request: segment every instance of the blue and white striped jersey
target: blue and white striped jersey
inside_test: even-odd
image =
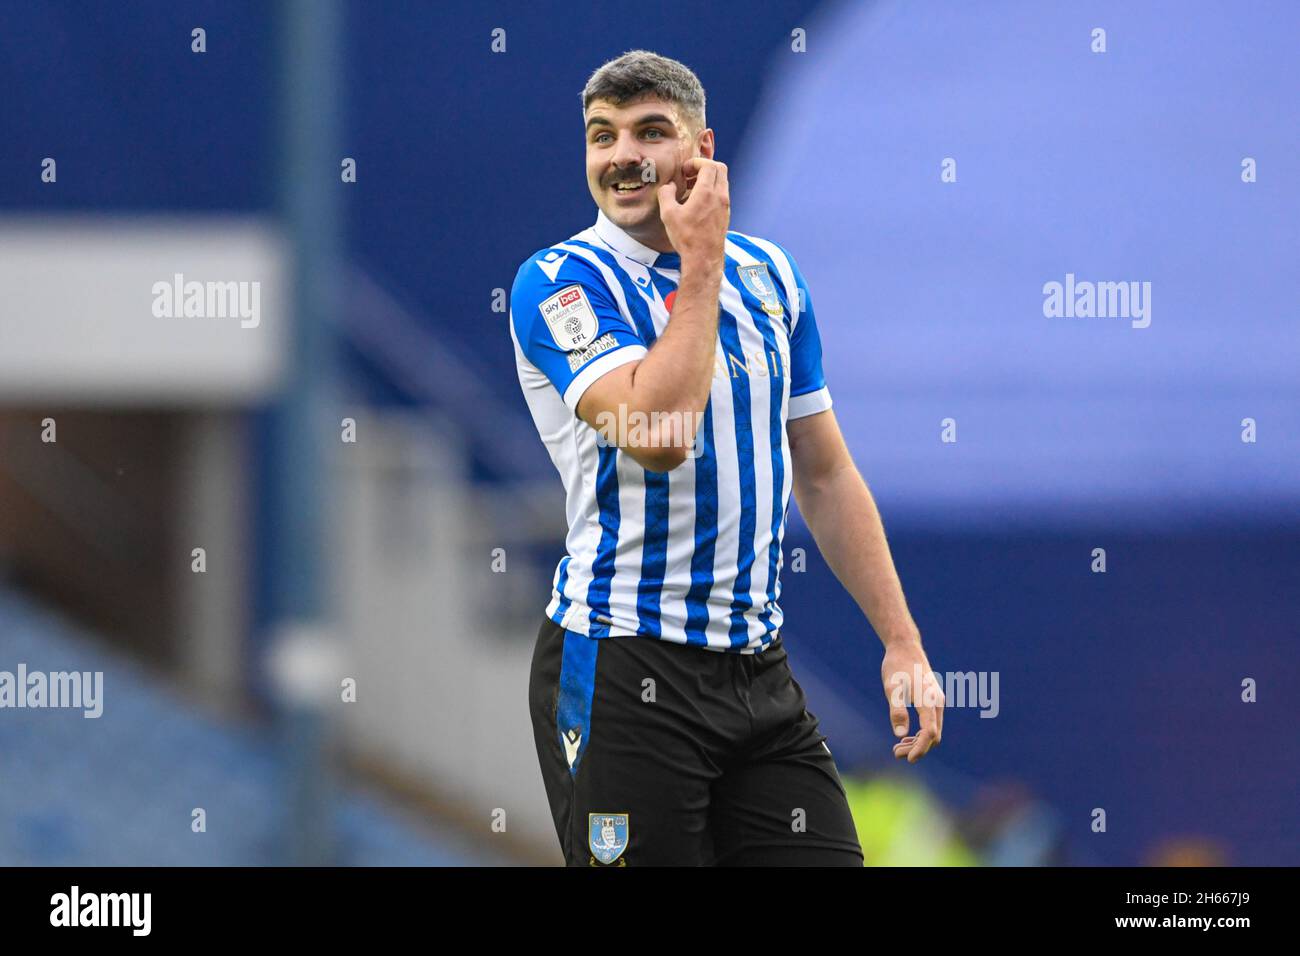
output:
[[[558,564],[547,615],[560,626],[594,637],[642,636],[749,654],[770,644],[782,623],[780,595],[781,544],[793,478],[785,422],[828,409],[832,403],[822,373],[820,341],[808,288],[793,259],[776,243],[734,232],[727,233],[715,375],[695,450],[682,465],[666,473],[648,472],[613,445],[605,445],[574,410],[587,387],[615,367],[643,357],[666,327],[680,274],[680,256],[659,253],[637,242],[601,213],[593,227],[529,257],[519,269],[512,288],[510,320],[520,383],[537,428],[564,483],[568,524],[567,554]]]

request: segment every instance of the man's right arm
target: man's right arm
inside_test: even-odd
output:
[[[696,157],[683,166],[684,175],[697,170],[695,182],[684,202],[676,201],[676,183],[661,184],[657,192],[661,215],[670,239],[681,259],[681,278],[667,327],[643,358],[611,370],[588,387],[577,404],[577,415],[648,470],[666,472],[684,462],[695,439],[695,425],[707,405],[715,368],[720,289],[725,258],[725,238],[730,216],[726,165]],[[613,423],[639,420],[658,426],[613,435]]]

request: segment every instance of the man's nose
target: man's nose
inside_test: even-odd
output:
[[[636,167],[640,165],[642,158],[642,154],[639,144],[634,136],[629,132],[624,132],[617,140],[612,158],[612,163],[621,170],[625,170],[630,167]]]

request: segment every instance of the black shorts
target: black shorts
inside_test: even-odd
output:
[[[534,735],[545,786],[561,846],[568,865],[862,865],[862,854],[846,797],[831,754],[790,668],[780,637],[760,653],[741,655],[640,637],[590,638],[546,621],[540,630],[532,662],[529,697]]]

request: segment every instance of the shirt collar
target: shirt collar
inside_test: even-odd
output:
[[[598,237],[616,251],[644,265],[671,269],[680,267],[680,259],[677,253],[661,253],[640,243],[611,221],[602,211],[598,211],[598,217],[593,228]]]

